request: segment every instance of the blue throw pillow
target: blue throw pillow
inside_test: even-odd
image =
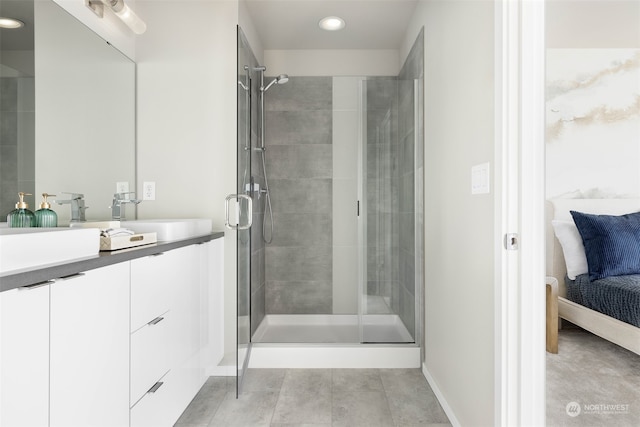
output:
[[[618,216],[608,215],[596,215],[570,211],[584,244],[588,267],[590,281],[612,276],[640,274],[640,212]]]

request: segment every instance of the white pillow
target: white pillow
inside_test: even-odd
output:
[[[574,281],[577,275],[588,273],[588,266],[583,242],[580,234],[574,222],[570,221],[553,220],[552,223],[555,233],[562,247],[567,271],[567,276]]]

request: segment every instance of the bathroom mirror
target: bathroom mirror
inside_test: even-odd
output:
[[[70,199],[64,192],[84,193],[87,220],[105,220],[111,217],[110,205],[118,184],[135,192],[135,63],[128,58],[51,0],[0,0],[0,16],[12,14],[26,24],[19,30],[0,29],[0,100],[2,125],[0,136],[0,220],[5,221],[7,213],[14,208],[18,191],[30,192],[29,205],[32,210],[38,209],[41,192],[56,194],[56,200]],[[52,208],[58,213],[59,225],[66,225],[70,219],[70,206],[52,203]],[[134,218],[135,209],[129,208],[128,217]]]

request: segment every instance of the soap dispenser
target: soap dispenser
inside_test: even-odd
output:
[[[28,193],[19,192],[19,202],[15,206],[16,208],[7,215],[7,220],[8,226],[13,228],[26,227],[33,227],[36,225],[35,220],[35,214],[29,210],[26,202],[24,202],[24,195],[32,195]]]
[[[51,196],[57,196],[54,194],[42,193],[43,199],[40,205],[40,209],[35,212],[36,227],[57,227],[57,220],[58,220],[56,212],[50,209],[51,205],[48,203],[47,198]]]

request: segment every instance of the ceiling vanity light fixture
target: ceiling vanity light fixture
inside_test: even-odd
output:
[[[318,24],[321,29],[328,31],[337,31],[342,29],[346,26],[345,22],[342,18],[335,16],[329,16],[320,20]]]
[[[24,22],[21,21],[16,19],[3,17],[0,17],[0,28],[9,29],[15,29],[20,28],[24,26]]]
[[[103,17],[105,6],[113,12],[117,16],[136,34],[141,34],[145,32],[147,27],[145,22],[140,19],[125,3],[124,0],[85,0],[85,5],[91,9],[95,14],[101,18]]]

